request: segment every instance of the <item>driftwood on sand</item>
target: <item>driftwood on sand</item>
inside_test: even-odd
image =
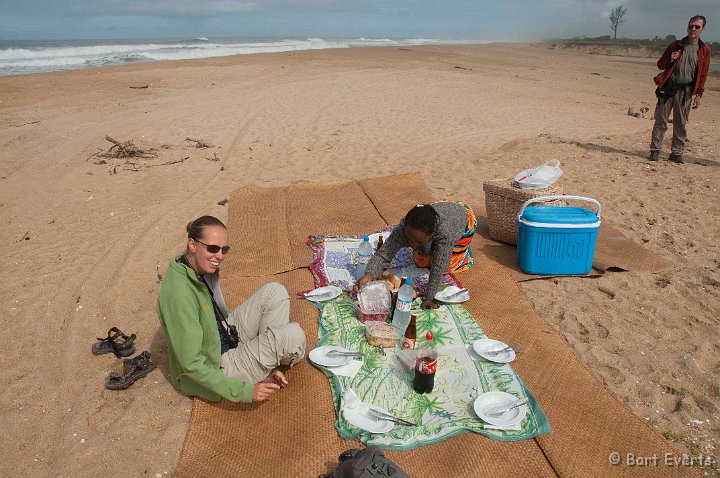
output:
[[[139,149],[132,141],[121,142],[107,135],[106,134],[105,139],[114,144],[108,150],[99,152],[92,155],[104,158],[157,158],[158,156],[157,152],[152,148],[148,150]]]
[[[88,158],[102,158],[92,162],[97,165],[102,165],[111,164],[110,174],[117,174],[119,168],[129,171],[138,172],[153,167],[182,163],[189,158],[189,156],[174,160],[167,161],[162,163],[156,163],[136,162],[131,159],[153,159],[158,158],[158,153],[155,148],[145,149],[138,148],[132,141],[121,142],[107,135],[106,134],[105,139],[113,144],[108,150],[100,150],[92,155]],[[125,161],[120,162],[112,161],[107,161],[103,158],[111,159],[120,159]]]
[[[194,139],[189,137],[185,137],[187,142],[192,142],[196,143],[196,148],[214,148],[214,146],[213,145],[208,143],[201,139]]]

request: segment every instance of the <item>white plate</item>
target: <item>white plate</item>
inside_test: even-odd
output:
[[[333,299],[337,297],[342,293],[342,288],[335,286],[326,286],[324,287],[320,287],[309,292],[303,295],[306,299],[315,302],[320,302],[329,300]]]
[[[447,297],[451,296],[461,290],[461,288],[454,286],[450,286],[435,294],[435,299],[440,302],[449,303],[461,303],[470,299],[468,290],[454,297],[447,299]]]
[[[348,349],[338,346],[321,346],[310,351],[308,357],[313,363],[325,367],[335,367],[347,364],[354,358],[350,356],[328,356],[327,353],[332,350],[345,351],[349,351]]]
[[[480,339],[473,343],[473,350],[482,357],[487,360],[499,363],[508,363],[514,361],[516,354],[513,349],[497,353],[493,352],[508,347],[508,345],[500,341],[492,339]]]
[[[394,427],[394,423],[390,421],[375,418],[370,414],[369,409],[373,409],[387,413],[387,412],[378,406],[362,403],[352,408],[345,408],[343,411],[343,415],[348,422],[357,427],[376,434],[389,432]]]
[[[523,405],[514,409],[508,411],[498,416],[487,415],[487,412],[502,406],[507,406],[517,402],[521,398],[508,393],[497,391],[491,391],[479,395],[473,404],[474,411],[481,420],[492,425],[500,427],[508,427],[516,425],[522,421],[525,417],[527,412],[527,406]]]

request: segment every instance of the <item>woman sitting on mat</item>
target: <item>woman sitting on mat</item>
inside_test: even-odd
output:
[[[362,289],[369,282],[380,277],[382,270],[389,266],[396,253],[403,247],[412,247],[414,263],[419,267],[430,268],[428,287],[421,306],[424,309],[439,307],[434,298],[445,272],[462,272],[473,265],[473,256],[469,246],[476,229],[477,223],[475,216],[469,205],[461,202],[438,201],[432,204],[424,204],[413,207],[394,229],[382,246],[373,256],[368,264],[365,275],[358,280],[358,289]]]
[[[306,342],[304,333],[298,324],[289,322],[290,299],[285,288],[277,283],[266,284],[237,308],[228,312],[219,283],[219,267],[229,250],[227,229],[219,219],[211,216],[202,216],[187,225],[187,246],[185,252],[171,259],[158,297],[157,312],[168,342],[170,380],[177,389],[185,394],[216,401],[222,397],[235,402],[262,401],[289,383],[277,366],[292,366],[304,357]]]

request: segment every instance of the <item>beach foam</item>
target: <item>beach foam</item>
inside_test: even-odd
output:
[[[376,46],[396,46],[440,44],[449,42],[435,39],[381,39],[363,38],[349,39],[297,38],[275,39],[209,39],[205,36],[189,40],[120,40],[116,42],[99,41],[19,42],[0,42],[0,75],[22,74],[114,65],[144,61],[182,60],[246,54],[266,53],[303,50]]]

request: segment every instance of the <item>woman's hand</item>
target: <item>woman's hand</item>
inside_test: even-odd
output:
[[[366,285],[374,279],[372,274],[370,273],[366,273],[357,281],[356,285],[357,291],[361,291]]]
[[[700,103],[700,97],[696,95],[693,100],[692,109],[696,109],[699,107]]]
[[[421,309],[435,309],[439,307],[439,304],[432,299],[423,299],[422,303],[421,304]]]
[[[274,393],[281,388],[279,384],[275,383],[269,383],[264,381],[256,384],[253,389],[252,398],[252,402],[260,402],[266,400]]]
[[[288,385],[288,381],[284,374],[278,369],[274,369],[270,374],[263,382],[268,383],[273,383],[278,384],[282,388]]]
[[[289,382],[283,373],[279,369],[274,369],[266,379],[258,383],[254,387],[252,397],[252,402],[259,402],[265,400],[278,390],[287,386]]]

